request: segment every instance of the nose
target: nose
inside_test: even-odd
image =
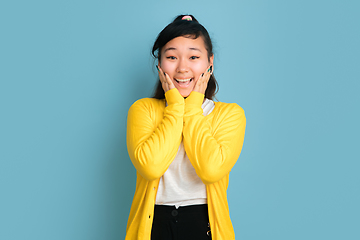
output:
[[[179,73],[183,73],[188,72],[188,65],[186,60],[185,59],[181,59],[178,63],[178,65],[176,71]]]

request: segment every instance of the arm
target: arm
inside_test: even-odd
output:
[[[165,109],[163,115],[159,114],[153,109],[157,107],[144,100],[138,101],[131,106],[128,113],[127,124],[127,145],[130,158],[137,171],[146,179],[150,181],[161,177],[173,160],[178,150],[181,141],[183,126],[184,100],[176,88],[166,92],[165,95],[168,105]]]
[[[185,101],[184,127],[183,132],[183,139],[185,150],[190,160],[198,175],[205,184],[210,184],[218,181],[228,174],[236,162],[240,154],[243,143],[245,131],[246,121],[243,109],[235,104],[229,104],[213,117],[211,122],[207,121],[203,114],[201,106],[204,98],[203,94],[193,91]]]

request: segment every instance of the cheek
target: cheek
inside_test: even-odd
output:
[[[166,61],[162,61],[160,65],[164,72],[165,72],[169,74],[171,74],[175,68],[175,65],[172,63],[165,60]]]
[[[204,73],[206,71],[209,66],[209,63],[206,61],[202,61],[200,62],[199,62],[193,66],[193,71],[198,78],[202,73]]]

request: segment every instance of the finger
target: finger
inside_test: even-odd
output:
[[[169,90],[175,88],[174,84],[170,77],[167,73],[164,73],[166,82],[168,84]]]
[[[168,84],[166,80],[165,75],[163,71],[159,65],[156,66],[159,74],[159,79],[161,83],[162,87],[165,93],[166,92],[169,90]]]
[[[209,81],[212,74],[212,67],[213,69],[212,65],[210,66],[209,66],[208,70],[205,74],[204,76],[205,78],[205,83],[207,87],[208,80]]]
[[[164,72],[163,71],[160,66],[159,69],[159,76],[162,82],[164,82],[164,83],[169,85],[169,86],[173,85],[173,83],[170,78],[168,74]]]
[[[159,67],[159,77],[161,82],[165,87],[166,85],[167,91],[168,89],[168,82],[166,78],[166,74],[165,74],[160,66]]]
[[[159,70],[159,74],[161,75],[161,79],[166,83],[169,85],[173,85],[173,83],[170,78],[169,75],[164,72],[163,71],[160,66],[158,66]]]
[[[207,72],[209,76],[209,78],[212,74],[213,70],[213,66],[211,65],[210,65],[207,71]]]
[[[207,86],[209,80],[211,75],[211,66],[209,66],[205,71],[205,72],[200,75],[194,87],[194,91],[201,92],[199,93],[205,94],[205,93]]]
[[[206,71],[200,75],[200,76],[197,83],[200,85],[208,82],[211,74],[209,70],[210,68],[209,66]]]
[[[168,74],[164,72],[160,66],[157,66],[157,67],[159,71],[159,77],[163,88],[165,92],[166,92],[171,89],[175,88],[175,87],[171,79]]]
[[[159,78],[161,82],[167,81],[165,79],[164,73],[162,69],[158,64],[157,67],[159,74]]]

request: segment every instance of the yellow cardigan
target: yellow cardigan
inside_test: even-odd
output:
[[[169,106],[165,107],[165,100],[150,98],[141,99],[135,102],[129,109],[127,121],[127,147],[130,158],[137,171],[137,177],[136,188],[127,225],[126,240],[150,240],[156,195],[160,177],[164,174],[176,155],[180,144],[183,139],[185,151],[197,174],[206,186],[209,218],[211,231],[213,240],[228,240],[235,239],[233,227],[230,219],[226,192],[228,187],[229,173],[239,157],[243,143],[245,131],[246,121],[243,109],[235,103],[229,104],[215,101],[215,108],[209,115],[203,116],[202,106],[204,95],[193,91],[185,100],[175,88],[166,92],[165,97]]]

